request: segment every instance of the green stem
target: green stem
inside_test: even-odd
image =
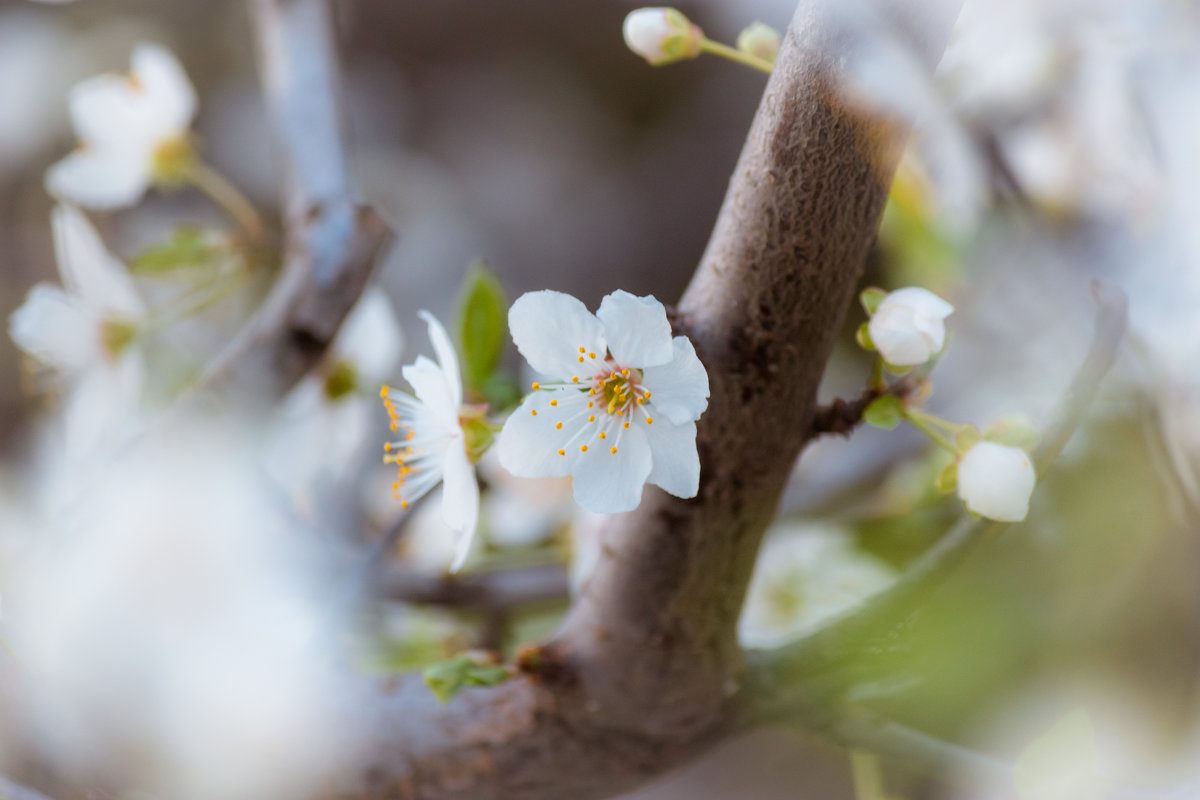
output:
[[[885,790],[882,771],[878,757],[864,750],[852,749],[850,752],[852,776],[856,800],[888,800]]]
[[[773,71],[773,64],[756,56],[746,53],[724,44],[702,37],[700,44],[701,51],[716,55],[761,71],[770,75]]]
[[[140,333],[148,333],[163,329],[187,317],[200,312],[223,299],[244,282],[247,273],[240,269],[231,275],[225,275],[197,286],[181,294],[165,305],[153,310],[139,330]]]
[[[928,436],[937,444],[951,453],[957,456],[959,451],[957,447],[934,428],[932,422],[936,421],[941,422],[938,418],[925,414],[914,409],[904,407],[901,412],[901,416]]]
[[[262,237],[264,230],[262,219],[255,208],[237,188],[220,173],[200,160],[195,160],[187,169],[186,177],[192,185],[204,193],[217,205],[227,212],[246,232],[253,239],[258,239]]]
[[[884,362],[881,355],[875,359],[871,374],[869,381],[869,387],[876,390],[882,391],[887,388],[883,372],[884,370]]]

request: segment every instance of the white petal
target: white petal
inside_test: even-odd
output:
[[[107,251],[94,227],[76,207],[60,203],[54,210],[52,218],[56,254],[64,283],[68,290],[79,296],[82,301],[102,312],[136,316],[142,312],[143,305],[124,266]]]
[[[402,370],[403,377],[409,382],[418,398],[442,425],[449,429],[457,428],[458,403],[454,403],[451,388],[446,385],[445,374],[436,363],[424,356],[420,356],[413,364],[407,365]]]
[[[522,355],[536,371],[559,378],[568,379],[575,375],[593,374],[592,370],[582,371],[589,363],[579,364],[580,348],[584,348],[583,354],[595,353],[602,359],[607,347],[603,325],[578,299],[560,292],[544,290],[524,294],[514,302],[509,312],[509,327],[514,341]]]
[[[999,521],[1014,522],[1023,520],[1028,512],[1029,500],[1036,483],[1035,471],[1027,454],[1018,448],[985,441],[977,444],[964,455],[959,463],[957,483],[959,496],[970,510],[985,517]]]
[[[442,512],[445,523],[455,533],[455,558],[450,568],[451,572],[457,571],[466,560],[477,525],[479,504],[479,491],[474,469],[467,459],[460,440],[456,440],[447,450],[443,478]]]
[[[445,384],[450,392],[452,402],[456,410],[462,403],[462,391],[460,367],[455,349],[445,329],[431,313],[422,310],[417,314],[427,324],[429,336],[439,363],[444,375]]]
[[[560,477],[569,474],[576,450],[567,451],[566,446],[581,432],[579,417],[586,402],[584,393],[539,391],[531,393],[506,420],[497,441],[497,453],[500,463],[508,472],[519,477]],[[555,428],[556,422],[564,422],[563,428]],[[551,401],[557,401],[559,406],[550,406]],[[561,448],[567,455],[558,455]]]
[[[642,385],[651,392],[651,407],[669,419],[672,423],[679,424],[698,419],[707,407],[710,390],[706,369],[695,353],[694,347],[685,336],[674,337],[672,344],[674,356],[667,364],[645,370]]]
[[[78,138],[84,144],[104,149],[122,150],[140,154],[148,163],[156,138],[148,122],[147,107],[143,94],[130,78],[112,74],[105,74],[85,80],[71,90],[68,97],[70,116]]]
[[[680,425],[675,425],[664,419],[656,419],[653,424],[639,426],[645,433],[652,453],[653,467],[647,481],[660,487],[671,494],[685,499],[695,497],[698,491],[700,464],[696,444],[696,424],[690,421]]]
[[[64,410],[65,442],[64,448],[66,457],[71,464],[108,464],[111,455],[124,444],[136,429],[144,369],[139,359],[131,354],[121,358],[114,364],[105,363],[85,370],[67,398]]]
[[[954,311],[954,307],[946,301],[928,290],[918,287],[907,287],[890,292],[879,305],[878,311],[891,304],[909,307],[918,315],[936,319],[943,319],[948,316]]]
[[[112,209],[132,206],[140,199],[150,184],[149,161],[130,154],[127,150],[109,148],[97,145],[78,149],[53,165],[47,170],[45,182],[47,191],[54,197],[94,209]]]
[[[664,8],[638,8],[626,15],[623,26],[623,36],[627,46],[634,52],[652,63],[665,57],[662,48],[663,39],[676,32],[667,20]]]
[[[146,108],[145,116],[147,123],[156,134],[164,138],[180,135],[189,127],[196,110],[196,98],[194,90],[183,69],[173,54],[161,46],[142,43],[134,49],[131,59],[133,74],[141,90]]]
[[[914,320],[914,328],[926,341],[932,355],[941,351],[945,342],[945,326],[942,319],[917,315]]]
[[[373,287],[365,293],[345,320],[334,347],[338,356],[354,364],[368,388],[377,388],[372,385],[385,382],[396,367],[403,347],[403,335],[392,308],[391,302],[383,291]]]
[[[605,335],[609,350],[619,365],[642,368],[661,365],[670,361],[673,355],[671,329],[664,306],[652,296],[637,297],[621,289],[606,296],[602,301],[596,315],[605,327]]]
[[[577,503],[586,510],[598,513],[618,513],[633,510],[640,504],[644,485],[652,469],[651,451],[641,427],[630,427],[613,440],[618,453],[613,454],[607,447],[595,447],[578,457],[572,467],[574,497]]]
[[[101,362],[104,357],[100,345],[100,320],[75,298],[55,286],[45,283],[34,285],[24,303],[9,317],[9,335],[20,349],[43,363],[68,372],[78,371],[91,364]]]
[[[896,365],[916,365],[925,363],[936,351],[929,337],[917,329],[916,314],[910,307],[896,305],[885,309],[882,304],[868,324],[868,330],[872,341],[879,352],[887,362]]]

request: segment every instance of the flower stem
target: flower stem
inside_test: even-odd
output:
[[[202,161],[196,160],[188,167],[187,178],[194,186],[205,194],[218,206],[227,212],[246,232],[253,239],[260,239],[265,229],[262,220],[256,209],[236,187],[220,173]]]
[[[742,64],[769,74],[773,73],[773,64],[756,56],[746,53],[724,44],[702,37],[700,44],[700,50]]]
[[[856,800],[888,800],[878,757],[871,753],[857,748],[850,751],[852,777]]]
[[[882,356],[877,356],[874,362],[869,382],[869,387],[873,389],[882,391],[887,388],[883,373],[884,367],[884,362]]]
[[[142,327],[141,332],[151,332],[168,327],[219,302],[241,285],[247,276],[245,270],[240,269],[235,272],[198,285],[174,298],[166,304],[153,310]]]
[[[939,423],[946,425],[952,425],[932,415],[926,414],[912,408],[904,407],[900,415],[915,427],[923,432],[938,445],[955,455],[959,454],[958,448],[933,426]]]

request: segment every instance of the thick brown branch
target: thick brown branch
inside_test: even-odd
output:
[[[382,697],[367,685],[356,709],[372,708],[372,725],[364,734],[371,749],[343,787],[357,796],[411,798],[599,798],[621,792],[699,752],[733,728],[744,662],[735,637],[736,621],[762,533],[770,521],[786,477],[808,437],[816,390],[872,242],[896,158],[901,132],[846,105],[839,94],[840,66],[855,37],[829,0],[809,0],[797,10],[745,144],[703,261],[679,306],[676,326],[692,339],[709,372],[713,396],[697,430],[702,466],[699,496],[685,501],[648,488],[638,511],[611,518],[602,533],[602,557],[556,639],[524,658],[527,674],[496,689],[466,691],[447,706],[437,706],[416,681],[403,681]],[[921,24],[919,52],[928,63],[941,51],[956,10],[894,0],[886,10]]]

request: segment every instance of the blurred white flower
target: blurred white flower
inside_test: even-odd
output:
[[[641,298],[620,290],[604,297],[595,316],[576,298],[559,292],[541,291],[523,294],[510,308],[509,327],[518,349],[534,369],[557,380],[552,383],[534,383],[534,390],[507,419],[497,444],[501,465],[519,477],[573,476],[574,498],[585,509],[600,513],[617,513],[637,508],[644,484],[648,481],[681,498],[697,495],[700,466],[695,441],[696,421],[707,407],[709,392],[707,373],[686,336],[672,337],[664,306],[651,296]]]
[[[283,402],[269,448],[268,469],[273,476],[303,501],[313,491],[319,479],[353,479],[356,459],[363,455],[374,413],[377,388],[389,378],[398,365],[404,338],[389,301],[384,291],[372,288],[365,293],[346,319],[322,366],[299,383]]]
[[[703,35],[698,27],[693,24],[677,9],[663,7],[648,7],[634,10],[626,16],[623,26],[623,34],[626,46],[653,66],[658,66],[697,56],[701,52],[700,45]]]
[[[68,384],[69,395],[65,411],[68,444],[77,451],[86,451],[136,410],[144,370],[133,346],[145,308],[122,264],[107,251],[95,229],[78,209],[64,204],[55,208],[52,217],[55,249],[63,288],[43,283],[34,286],[25,301],[9,318],[9,334],[18,347],[41,363],[59,372]]]
[[[942,350],[945,340],[944,318],[953,312],[953,306],[931,292],[919,287],[908,287],[891,292],[882,300],[869,321],[868,330],[875,347],[889,364],[902,366],[923,364]]]
[[[1016,522],[1023,520],[1028,512],[1030,498],[1036,482],[1035,470],[1026,452],[1020,448],[984,441],[973,446],[959,461],[957,475],[957,489],[959,496],[969,510],[984,517],[999,521]]]
[[[835,526],[810,523],[781,522],[771,528],[760,551],[739,624],[739,640],[748,647],[776,647],[821,624],[890,584],[894,578],[892,570],[876,558],[857,549],[845,531]]]
[[[108,74],[93,77],[76,86],[68,96],[71,118],[81,147],[48,169],[45,185],[51,194],[87,207],[105,209],[134,205],[154,181],[178,179],[192,158],[187,133],[197,107],[195,92],[179,63],[171,53],[158,45],[140,44],[131,53],[132,74],[125,76]]]
[[[760,21],[755,21],[740,32],[737,39],[737,49],[773,64],[776,61],[781,44],[780,33],[770,26]]]
[[[438,364],[423,356],[403,368],[403,376],[412,387],[416,396],[394,391],[390,386],[383,386],[381,393],[393,432],[405,432],[400,440],[385,444],[385,462],[397,464],[397,479],[392,488],[405,509],[439,483],[443,482],[442,517],[454,535],[456,556],[450,570],[459,569],[469,553],[478,520],[479,490],[472,461],[484,448],[491,433],[480,409],[462,407],[462,386],[457,355],[446,331],[430,313],[422,311],[418,314],[426,322]]]

